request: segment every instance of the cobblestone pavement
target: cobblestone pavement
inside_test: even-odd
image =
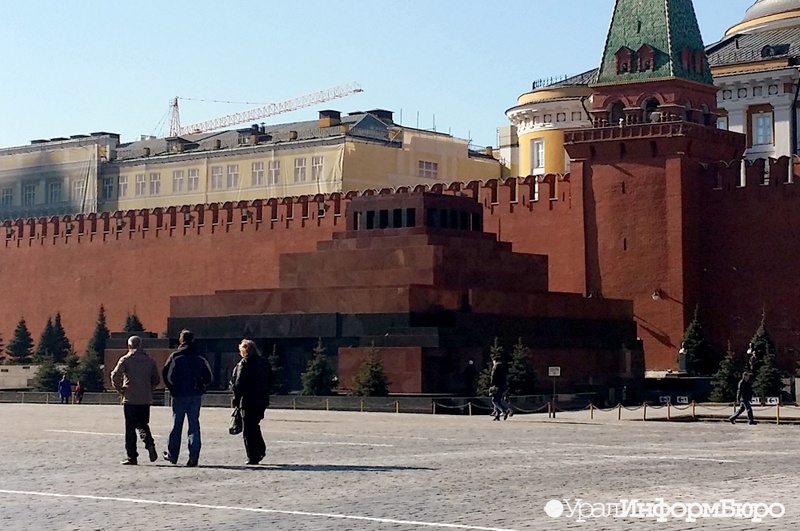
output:
[[[122,409],[115,406],[0,404],[0,530],[244,530],[385,530],[452,529],[473,530],[662,529],[674,530],[797,529],[800,525],[800,461],[800,427],[768,424],[693,423],[586,421],[565,413],[558,419],[518,415],[504,422],[494,422],[488,417],[270,410],[263,424],[268,453],[264,466],[247,466],[241,438],[227,435],[229,410],[208,408],[202,410],[203,447],[199,468],[148,462],[142,449],[139,467],[118,465],[124,457]],[[753,523],[752,519],[708,518],[692,522],[670,516],[665,523],[652,518],[606,517],[609,505],[626,498],[655,503],[659,497],[676,512],[679,503],[716,503],[722,499],[784,505],[785,515]],[[170,425],[169,408],[153,407],[151,424],[161,454]],[[186,461],[185,441],[179,464]],[[570,516],[577,502],[581,508]]]

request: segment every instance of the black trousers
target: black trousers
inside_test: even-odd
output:
[[[249,462],[258,462],[262,460],[266,453],[266,446],[260,428],[260,422],[263,418],[265,409],[261,408],[249,408],[242,409],[243,431],[244,444]]]
[[[143,405],[123,404],[125,423],[125,447],[128,458],[132,459],[136,459],[138,455],[136,447],[136,433],[138,430],[139,436],[144,443],[146,448],[154,445],[154,441],[149,427],[150,409],[150,405]]]

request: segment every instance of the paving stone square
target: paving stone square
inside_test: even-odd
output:
[[[124,456],[122,408],[117,406],[0,404],[0,530],[390,530],[455,529],[468,530],[665,529],[672,530],[797,529],[800,524],[800,464],[800,426],[767,423],[683,422],[588,420],[585,412],[560,414],[556,421],[543,415],[519,415],[496,423],[487,416],[472,416],[310,411],[270,409],[262,425],[269,453],[262,466],[247,466],[241,437],[227,435],[229,409],[202,408],[202,449],[199,468],[186,468],[185,442],[177,467],[162,460],[150,464],[142,447],[138,467],[119,465]],[[721,499],[785,509],[781,517],[765,516],[760,523],[750,518],[699,518],[693,522],[675,516],[683,506],[707,503],[710,508]],[[631,499],[654,503],[663,498],[670,518],[610,516],[607,508]],[[169,407],[152,407],[151,424],[160,454],[172,421]]]

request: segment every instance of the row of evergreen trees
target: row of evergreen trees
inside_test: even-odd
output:
[[[713,389],[709,399],[719,402],[730,402],[735,400],[738,383],[745,369],[755,376],[751,379],[756,396],[780,396],[783,388],[782,377],[789,377],[778,369],[776,362],[776,347],[766,327],[766,315],[763,311],[761,321],[750,342],[747,354],[743,359],[736,355],[729,342],[725,356],[720,358],[714,350],[698,317],[697,307],[693,319],[687,328],[682,341],[681,353],[685,356],[686,373],[693,376],[714,376]]]
[[[34,344],[33,339],[23,316],[19,321],[12,338],[4,349],[0,337],[0,359],[6,364],[25,364],[32,363],[40,366],[34,381],[34,388],[39,391],[54,391],[61,377],[65,375],[74,383],[80,381],[84,389],[89,392],[102,392],[104,388],[102,364],[106,343],[110,335],[107,325],[104,306],[100,305],[95,328],[82,357],[77,355],[62,325],[60,311],[52,318],[48,317],[38,343]],[[131,333],[145,331],[137,315],[128,313],[124,331]]]
[[[301,374],[302,387],[301,394],[311,396],[330,396],[334,394],[339,382],[326,356],[326,350],[322,344],[321,337],[313,350],[313,354],[306,367],[306,371]],[[390,383],[384,370],[382,362],[378,356],[379,350],[373,343],[353,382],[353,387],[350,394],[357,396],[388,396]],[[276,370],[277,356],[273,349],[273,355],[269,358],[273,368],[273,376],[277,372],[280,378],[283,374]]]

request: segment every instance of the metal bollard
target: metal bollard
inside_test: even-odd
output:
[[[468,415],[471,416],[472,416],[472,404],[470,401],[468,404]]]
[[[399,401],[396,401],[395,404],[395,412],[398,413],[400,412],[400,406]]]
[[[590,403],[590,420],[593,420],[593,415],[594,407],[592,403]]]
[[[647,405],[645,402],[643,405],[643,420],[646,420],[646,415]]]
[[[621,420],[622,405],[620,402],[618,405],[618,420]]]

